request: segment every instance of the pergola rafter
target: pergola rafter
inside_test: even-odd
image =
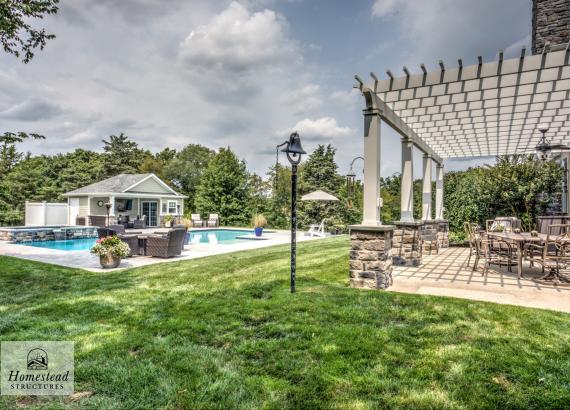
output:
[[[553,144],[567,145],[570,141],[570,43],[555,48],[545,47],[542,54],[527,56],[524,48],[518,58],[506,59],[501,51],[496,61],[484,63],[480,55],[477,64],[466,66],[460,58],[456,68],[447,68],[441,59],[436,70],[429,72],[424,64],[420,64],[421,74],[411,74],[407,67],[403,67],[404,76],[396,77],[390,70],[386,71],[388,78],[381,81],[374,73],[370,74],[372,81],[366,83],[357,76],[358,86],[365,99],[365,135],[364,225],[380,225],[379,183],[380,179],[380,122],[385,121],[402,136],[401,223],[416,222],[413,213],[413,164],[412,147],[416,146],[425,153],[423,165],[422,221],[431,220],[431,160],[438,165],[436,175],[436,219],[443,219],[443,160],[447,158],[478,157],[510,154],[531,153],[540,140],[539,128],[549,127],[548,137]]]
[[[537,129],[541,123],[549,126],[549,136],[553,143],[567,143],[570,130],[570,50],[567,46],[561,50],[547,51],[540,55],[526,56],[524,48],[519,57],[505,60],[500,52],[498,60],[484,63],[480,56],[476,65],[464,66],[461,59],[457,68],[447,68],[441,60],[438,70],[428,72],[425,65],[421,65],[422,74],[411,74],[404,66],[404,76],[396,77],[389,71],[387,80],[378,80],[374,75],[371,83],[359,83],[358,87],[364,92],[369,91],[379,99],[377,106],[387,113],[382,117],[399,131],[409,128],[417,146],[425,152],[444,158],[485,156],[531,152],[540,138]]]

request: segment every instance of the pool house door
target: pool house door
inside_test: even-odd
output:
[[[142,201],[142,215],[146,215],[147,226],[154,227],[158,226],[158,201]]]

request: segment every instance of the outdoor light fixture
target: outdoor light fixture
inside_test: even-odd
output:
[[[280,152],[285,152],[289,161],[292,166],[291,181],[291,265],[291,270],[290,279],[291,293],[295,293],[296,279],[296,239],[297,217],[296,212],[297,190],[297,167],[301,161],[302,154],[307,154],[302,147],[300,138],[297,132],[294,132],[290,135],[289,140],[277,145],[277,155],[280,147],[284,147]]]
[[[538,129],[542,134],[541,138],[538,144],[535,148],[536,156],[542,161],[547,161],[550,157],[553,150],[563,151],[564,150],[570,150],[570,147],[559,144],[551,144],[549,140],[547,140],[545,135],[548,130],[548,127],[542,127]]]
[[[360,159],[364,161],[364,157],[358,156],[351,161],[350,165],[350,169],[347,175],[346,174],[347,188],[347,195],[348,201],[347,205],[350,210],[352,207],[352,198],[354,194],[355,188],[356,178],[356,174],[354,170],[353,171],[353,166],[356,160]]]
[[[107,227],[109,227],[110,223],[109,218],[110,220],[110,210],[112,206],[113,205],[109,202],[108,201],[105,205],[107,212]]]

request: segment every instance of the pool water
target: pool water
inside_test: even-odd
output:
[[[19,243],[22,245],[51,249],[67,251],[78,251],[89,250],[95,245],[96,239],[94,238],[87,238],[85,239],[74,239],[70,240],[50,241],[35,241],[23,243]]]
[[[228,244],[233,243],[241,241],[236,237],[255,233],[253,231],[245,230],[216,229],[218,230],[208,230],[190,231],[190,243],[207,243],[214,244],[219,243]]]
[[[235,243],[241,241],[236,237],[244,235],[253,234],[253,231],[243,230],[215,229],[217,230],[208,230],[190,231],[190,243],[229,244]],[[67,251],[82,251],[89,250],[95,245],[96,239],[94,238],[87,239],[79,239],[55,241],[33,241],[19,244],[23,245],[51,249]]]

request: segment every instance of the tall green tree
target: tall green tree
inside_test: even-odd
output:
[[[11,132],[6,132],[2,135],[0,135],[0,179],[11,171],[14,166],[24,158],[26,154],[17,150],[16,144],[24,141],[28,139],[45,139],[44,136],[34,133],[29,134],[22,132],[15,133]]]
[[[248,183],[249,177],[245,163],[237,157],[230,148],[221,148],[209,163],[202,177],[196,193],[195,206],[200,214],[218,213],[223,224],[228,225],[244,225],[249,224],[250,216],[248,209],[249,199]]]
[[[132,141],[125,135],[122,132],[119,136],[111,135],[108,140],[102,140],[104,153],[104,167],[106,176],[108,177],[123,173],[137,173],[146,158],[152,154],[141,149],[136,142]]]
[[[165,178],[171,181],[174,186],[188,197],[186,201],[186,208],[192,210],[196,209],[195,204],[196,191],[201,182],[202,177],[210,161],[215,155],[214,151],[201,145],[195,144],[189,144],[175,155],[175,157],[168,161],[162,170]]]
[[[53,14],[57,13],[59,0],[2,0],[0,3],[0,42],[5,52],[13,55],[17,58],[22,58],[22,62],[27,63],[34,57],[34,50],[38,48],[42,51],[48,40],[54,39],[56,35],[49,33],[44,29],[34,28],[33,21],[37,19],[42,19],[47,15]]]
[[[291,181],[291,169],[278,163],[275,166],[271,167],[268,173],[269,181],[271,185],[270,187],[269,202],[267,208],[266,215],[269,226],[276,228],[284,229],[289,227],[290,219]]]

